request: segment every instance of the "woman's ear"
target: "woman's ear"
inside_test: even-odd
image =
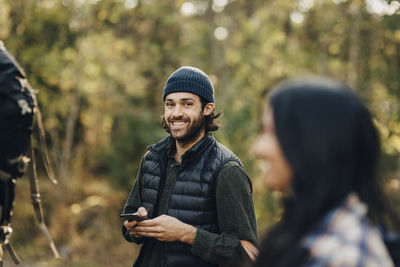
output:
[[[213,103],[207,103],[205,106],[203,111],[205,116],[207,116],[211,114],[214,110],[215,108],[215,104]]]

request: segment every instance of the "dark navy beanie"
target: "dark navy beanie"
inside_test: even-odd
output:
[[[171,93],[180,92],[186,92],[195,94],[199,96],[204,99],[208,103],[214,103],[214,89],[211,81],[209,77],[201,70],[197,68],[188,66],[184,66],[175,71],[168,79],[165,85],[163,93],[163,101],[165,101],[166,96]]]

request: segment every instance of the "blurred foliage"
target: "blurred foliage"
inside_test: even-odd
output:
[[[44,206],[50,229],[65,259],[54,262],[37,227],[27,222],[34,221],[26,180],[19,180],[15,214],[13,221],[15,231],[13,241],[25,262],[37,262],[39,266],[129,266],[137,254],[137,247],[124,241],[121,236],[119,214],[135,178],[138,166],[147,146],[166,136],[159,126],[163,109],[161,94],[166,79],[180,65],[195,65],[209,74],[215,85],[217,109],[224,112],[216,137],[242,159],[253,182],[257,218],[261,232],[279,216],[278,196],[264,191],[256,160],[251,152],[251,146],[257,133],[264,96],[276,82],[288,77],[313,74],[331,76],[343,81],[356,89],[375,115],[375,120],[382,137],[383,153],[382,167],[388,190],[392,193],[395,204],[400,205],[400,171],[398,166],[400,153],[400,17],[399,1],[372,0],[251,0],[29,0],[0,0],[0,37],[25,69],[32,85],[39,90],[38,96],[43,115],[52,157],[60,178],[60,186],[54,187],[42,179],[42,187]]]
[[[104,148],[99,154],[99,160],[95,160],[94,164],[98,164],[92,168],[92,174],[102,177],[110,183],[110,185],[118,189],[122,189],[127,187],[127,185],[132,185],[141,161],[141,159],[145,152],[145,147],[158,140],[160,140],[168,135],[160,128],[161,122],[155,122],[145,117],[122,117],[119,123],[115,123],[115,129],[111,137],[111,143],[110,147]]]

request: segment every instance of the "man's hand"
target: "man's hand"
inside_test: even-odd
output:
[[[140,235],[136,229],[136,227],[138,223],[136,220],[128,221],[127,220],[124,222],[124,226],[126,227],[130,234],[136,238],[140,238],[143,236],[141,235]],[[146,218],[148,215],[146,210],[144,207],[140,207],[136,213],[140,216],[144,218]]]
[[[168,242],[177,241],[187,243],[191,245],[193,244],[196,236],[197,230],[196,228],[188,224],[186,224],[175,218],[167,215],[162,215],[153,219],[142,221],[137,224],[135,228],[135,232],[140,236],[151,237],[158,239],[160,241],[170,241]]]

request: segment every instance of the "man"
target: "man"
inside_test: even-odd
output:
[[[209,132],[219,128],[215,121],[219,114],[215,115],[214,88],[209,78],[202,70],[192,67],[182,67],[174,72],[167,80],[163,93],[164,108],[163,127],[171,135],[152,146],[142,160],[135,184],[132,189],[124,208],[124,213],[137,213],[143,220],[125,221],[122,228],[124,239],[143,245],[134,266],[150,267],[167,266],[217,266],[222,263],[232,267],[250,259],[254,259],[257,253],[255,246],[257,239],[257,230],[252,197],[252,185],[239,159],[229,150],[217,142]]]

